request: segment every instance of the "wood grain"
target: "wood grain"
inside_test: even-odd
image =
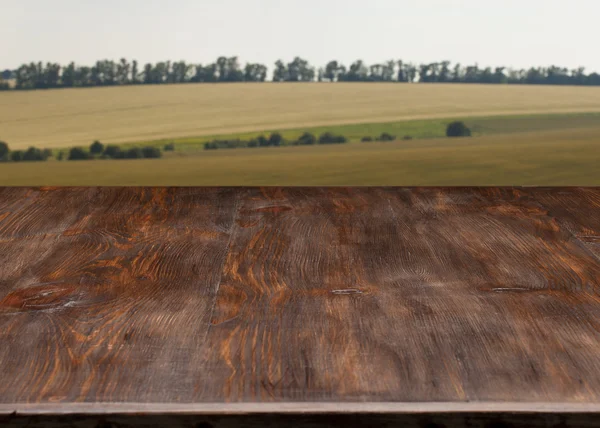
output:
[[[198,360],[207,350],[204,345],[209,314],[225,256],[237,194],[227,189],[125,189],[52,189],[6,190],[10,196],[2,195],[4,210],[0,231],[2,260],[0,274],[0,342],[6,346],[0,346],[0,402],[163,401],[189,397],[193,380],[189,375],[194,371]]]
[[[600,210],[600,188],[541,188],[535,190],[535,198],[542,206],[548,210],[548,215],[556,218],[559,223],[568,230],[587,246],[590,251],[600,258],[600,215],[597,214]]]
[[[36,410],[36,406],[77,408],[78,403],[123,404],[133,408],[146,404],[206,406],[233,404],[304,403],[304,412],[321,403],[403,403],[407,405],[472,403],[484,410],[504,403],[507,411],[515,402],[533,409],[541,403],[574,410],[580,405],[600,409],[600,260],[595,240],[600,233],[600,190],[589,188],[549,189],[517,188],[0,188],[0,409]]]

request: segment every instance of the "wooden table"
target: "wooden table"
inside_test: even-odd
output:
[[[600,188],[0,188],[0,415],[114,414],[208,415],[326,413],[415,414],[508,412],[580,414],[600,414]]]

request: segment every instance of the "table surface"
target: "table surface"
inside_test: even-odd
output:
[[[0,188],[0,412],[166,412],[407,411],[600,411],[600,188]]]

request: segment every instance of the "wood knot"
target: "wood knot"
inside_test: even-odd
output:
[[[8,294],[0,302],[0,309],[2,309],[22,312],[48,310],[67,306],[76,299],[76,291],[77,287],[73,285],[57,283],[45,283],[23,289],[15,290]]]

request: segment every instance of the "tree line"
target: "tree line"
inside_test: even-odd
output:
[[[336,61],[330,61],[323,67],[317,69],[304,59],[297,57],[288,63],[278,59],[274,66],[270,79],[275,82],[414,82],[514,84],[583,85],[600,86],[600,73],[587,74],[584,67],[573,69],[555,66],[514,69],[503,67],[480,67],[476,65],[465,66],[445,61],[423,64],[415,64],[396,59],[369,66],[359,59],[348,66]],[[14,89],[35,89],[150,84],[239,82],[264,82],[268,80],[269,71],[266,65],[255,63],[241,64],[237,57],[219,57],[216,62],[204,65],[188,63],[184,61],[149,63],[142,66],[136,60],[130,61],[124,58],[119,61],[103,60],[90,67],[77,65],[73,62],[65,66],[55,63],[36,63],[24,64],[16,70],[5,70],[0,78],[0,90],[11,89],[6,80],[15,79]]]
[[[287,140],[278,132],[273,132],[269,136],[261,135],[250,140],[234,139],[218,139],[204,143],[204,150],[267,147],[297,146],[333,144],[345,144],[350,140],[344,135],[326,132],[318,136],[306,131],[297,139]],[[162,150],[158,147],[153,146],[139,147],[134,146],[124,149],[116,145],[105,145],[96,139],[87,149],[80,147],[73,147],[68,151],[67,160],[121,159],[161,158],[163,152],[175,151],[175,145],[173,142],[165,144]],[[0,162],[45,161],[54,156],[51,149],[39,149],[33,146],[25,150],[11,151],[6,142],[0,140]],[[447,137],[470,137],[473,132],[461,121],[454,121],[447,125],[446,132]],[[397,141],[397,136],[384,132],[377,137],[365,136],[359,141],[366,143],[377,141],[382,142]],[[65,152],[60,150],[56,160],[61,161],[65,159]],[[412,140],[412,136],[406,134],[401,140]]]
[[[318,137],[309,132],[303,133],[298,139],[292,140],[286,140],[279,132],[274,132],[268,136],[262,135],[249,140],[233,139],[226,140],[218,139],[208,142],[203,145],[205,150],[245,148],[272,147],[309,145],[322,144],[343,144],[349,142],[345,136],[335,134],[331,132],[325,132]]]
[[[271,147],[292,146],[322,145],[327,144],[344,144],[350,141],[346,136],[330,132],[326,132],[318,136],[306,131],[298,139],[286,140],[279,132],[274,132],[268,136],[262,135],[249,140],[235,139],[218,139],[204,143],[204,150],[230,149],[243,148]],[[472,133],[465,123],[461,121],[455,121],[448,124],[446,130],[446,136],[451,138],[458,137],[470,137]],[[366,136],[361,138],[360,142],[367,143],[375,141],[380,142],[398,141],[397,137],[387,132],[383,132],[378,137]],[[408,134],[401,138],[405,142],[414,138]]]
[[[162,158],[162,152],[160,148],[152,146],[140,147],[131,147],[123,149],[119,146],[115,145],[105,145],[98,141],[94,141],[87,149],[82,147],[73,147],[66,152],[60,151],[56,157],[57,161],[68,160],[120,159]],[[18,162],[45,161],[54,156],[53,150],[48,149],[40,149],[32,146],[25,150],[11,150],[6,142],[0,140],[0,162]],[[175,147],[174,143],[168,143],[163,147],[163,151],[174,151]]]

